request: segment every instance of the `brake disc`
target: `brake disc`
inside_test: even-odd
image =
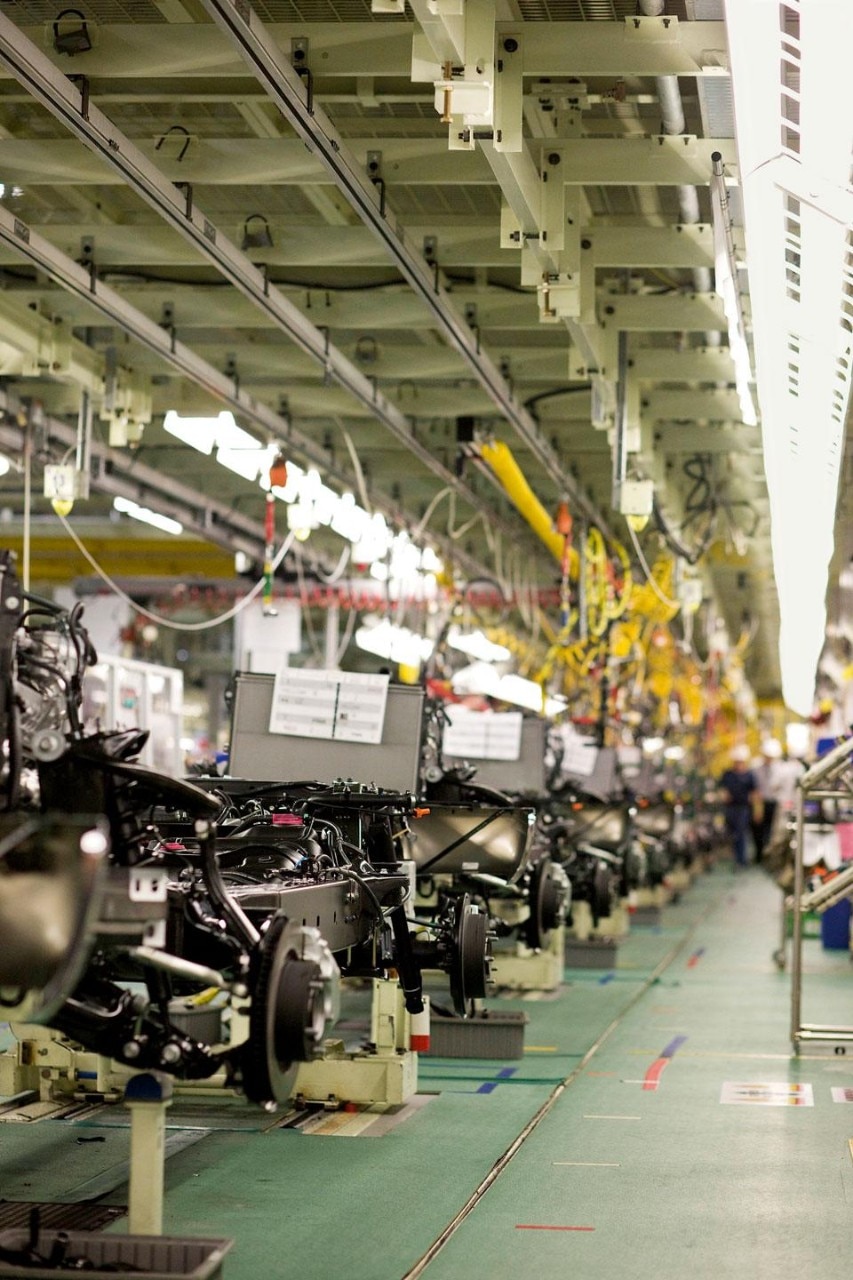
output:
[[[455,904],[455,919],[452,931],[449,970],[450,990],[456,1012],[463,1017],[471,1013],[474,1000],[485,998],[490,975],[490,954],[487,916],[473,903],[467,895],[463,895]]]
[[[568,878],[562,867],[553,863],[550,857],[545,856],[536,863],[531,873],[529,888],[529,916],[526,926],[526,945],[537,951],[547,946],[550,933],[562,923],[565,917],[570,890]]]
[[[313,1059],[321,1049],[326,1027],[337,1018],[339,995],[339,969],[326,942],[316,928],[297,925],[282,915],[273,918],[259,945],[253,973],[249,975],[252,992],[248,1039],[239,1052],[244,1093],[252,1101],[271,1107],[285,1101],[291,1096],[299,1063]]]

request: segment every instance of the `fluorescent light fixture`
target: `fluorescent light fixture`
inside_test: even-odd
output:
[[[239,476],[252,482],[258,480],[259,476],[268,472],[272,461],[279,448],[274,444],[263,446],[255,441],[251,447],[239,448],[226,448],[219,446],[217,450],[216,461]]]
[[[476,695],[490,697],[550,716],[558,715],[567,709],[567,700],[561,696],[544,696],[542,687],[535,681],[528,680],[516,674],[500,676],[492,662],[476,660],[469,665],[458,670],[451,676],[451,687],[457,695]]]
[[[165,415],[163,424],[165,431],[177,439],[209,457],[215,445],[222,415],[214,417],[182,417],[175,411],[170,410]],[[233,420],[233,415],[227,414]]]
[[[660,737],[650,737],[643,740],[642,745],[643,755],[652,756],[663,750],[665,743],[664,739]]]
[[[341,496],[331,520],[330,528],[340,536],[355,544],[360,542],[370,522],[370,518],[367,512],[357,505],[353,494],[348,492]]]
[[[664,748],[663,755],[664,759],[669,762],[677,762],[682,760],[686,754],[683,746],[675,744]]]
[[[447,645],[485,663],[507,661],[511,656],[511,652],[507,647],[490,642],[481,629],[470,632],[465,632],[458,626],[454,625],[449,628],[447,636]]]
[[[853,278],[850,236],[853,202],[849,184],[853,120],[853,99],[836,91],[847,80],[853,36],[853,7],[848,0],[787,0],[780,4],[759,0],[725,0],[749,269],[754,349],[771,517],[771,536],[781,619],[780,658],[785,702],[802,715],[810,714],[826,619],[825,599],[853,360],[850,330]]]
[[[541,713],[544,705],[544,695],[542,687],[537,682],[526,679],[516,674],[509,674],[501,677],[498,688],[497,697],[504,701]]]
[[[169,410],[164,417],[164,429],[175,438],[208,456],[217,448],[216,460],[237,474],[252,481],[256,480],[264,459],[269,452],[269,448],[263,445],[250,433],[239,427],[230,411],[223,411],[215,417],[181,417],[177,412]]]
[[[494,666],[488,662],[476,661],[467,666],[459,669],[451,677],[451,686],[455,694],[462,695],[498,696],[498,689],[500,682],[500,677]]]
[[[443,562],[432,548],[428,546],[423,549],[421,557],[421,569],[426,572],[441,575],[444,570],[444,566]]]
[[[9,471],[11,467],[11,460],[4,454],[0,454],[0,477],[5,476]]]
[[[356,564],[371,564],[382,559],[387,553],[393,537],[381,513],[374,513],[356,545],[353,550],[353,559]]]
[[[288,528],[293,531],[294,535],[298,541],[305,541],[316,526],[313,515],[313,508],[308,504],[300,501],[289,505],[287,511],[287,518]]]
[[[331,524],[337,510],[340,500],[338,495],[326,485],[321,484],[314,495],[313,502],[314,517],[317,524],[327,526]]]
[[[228,410],[219,414],[219,426],[217,431],[216,440],[217,445],[220,450],[257,450],[263,448],[256,437],[238,425],[233,416]]]
[[[550,695],[545,697],[544,710],[545,716],[552,717],[558,716],[567,710],[568,704],[568,700],[561,695]]]
[[[405,579],[416,575],[420,565],[421,553],[418,547],[410,541],[408,534],[404,531],[397,534],[394,538],[391,546],[390,563],[390,574],[392,578]]]
[[[373,626],[363,626],[357,629],[355,635],[355,644],[364,651],[400,664],[416,667],[431,656],[435,642],[385,619]]]
[[[174,535],[180,535],[183,531],[183,525],[176,520],[161,514],[122,497],[116,496],[113,503],[114,509],[137,520]]]

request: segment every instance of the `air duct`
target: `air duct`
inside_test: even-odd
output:
[[[661,76],[656,78],[656,90],[661,110],[662,131],[668,135],[682,135],[685,131],[685,117],[677,76]],[[694,224],[700,222],[700,210],[697,189],[691,185],[682,185],[677,188],[681,222],[685,224]],[[696,267],[692,271],[693,284],[696,292],[711,292],[713,288],[710,269],[706,267]],[[643,16],[658,17],[665,13],[665,0],[639,0],[640,11]],[[707,345],[720,345],[720,336],[717,331],[706,333]]]

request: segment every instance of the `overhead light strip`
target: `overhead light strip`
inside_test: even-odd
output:
[[[811,713],[817,665],[825,634],[828,568],[832,556],[839,475],[851,389],[853,301],[853,194],[849,180],[853,137],[853,99],[837,90],[846,81],[853,38],[853,7],[848,0],[781,0],[727,0],[726,4],[749,267],[754,347],[770,506],[773,556],[781,613],[780,654],[785,702],[797,713]]]
[[[496,518],[454,473],[445,467],[417,440],[410,420],[380,393],[373,382],[328,340],[327,334],[311,324],[280,290],[270,283],[262,271],[229,240],[193,202],[191,189],[183,192],[157,169],[133,142],[124,136],[89,99],[86,86],[78,87],[59,71],[6,15],[0,14],[0,61],[18,81],[59,120],[129,184],[163,219],[189,241],[234,287],[267,315],[298,347],[319,362],[331,378],[349,392],[431,472],[475,510],[495,522]],[[86,294],[92,302],[104,292],[105,286],[86,273]],[[238,397],[240,411],[247,415],[252,397]],[[34,233],[22,226],[21,238]],[[234,393],[225,402],[235,405]]]
[[[722,299],[728,327],[729,349],[734,366],[736,386],[741,408],[742,422],[750,426],[757,426],[757,417],[750,384],[754,381],[750,356],[748,347],[738,280],[728,194],[722,158],[716,151],[712,156],[711,200],[715,254],[715,290]]]
[[[426,305],[451,347],[464,359],[497,408],[563,492],[570,497],[576,508],[612,539],[612,533],[602,515],[561,465],[557,454],[542,437],[532,416],[515,401],[508,383],[488,355],[480,349],[477,336],[447,302],[440,271],[432,267],[406,244],[404,228],[385,206],[377,187],[372,183],[337,132],[328,116],[314,102],[308,103],[302,82],[245,0],[201,0],[206,10],[224,31],[230,35],[254,75],[318,161],[322,163],[361,219],[376,233],[410,286]]]

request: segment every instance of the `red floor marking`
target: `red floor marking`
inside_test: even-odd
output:
[[[657,1090],[661,1075],[671,1059],[663,1057],[658,1059],[650,1066],[645,1075],[643,1083],[643,1087],[644,1091],[652,1091]]]
[[[569,1231],[575,1231],[590,1232],[596,1229],[591,1226],[566,1226],[539,1224],[516,1224],[515,1229],[530,1230]]]

